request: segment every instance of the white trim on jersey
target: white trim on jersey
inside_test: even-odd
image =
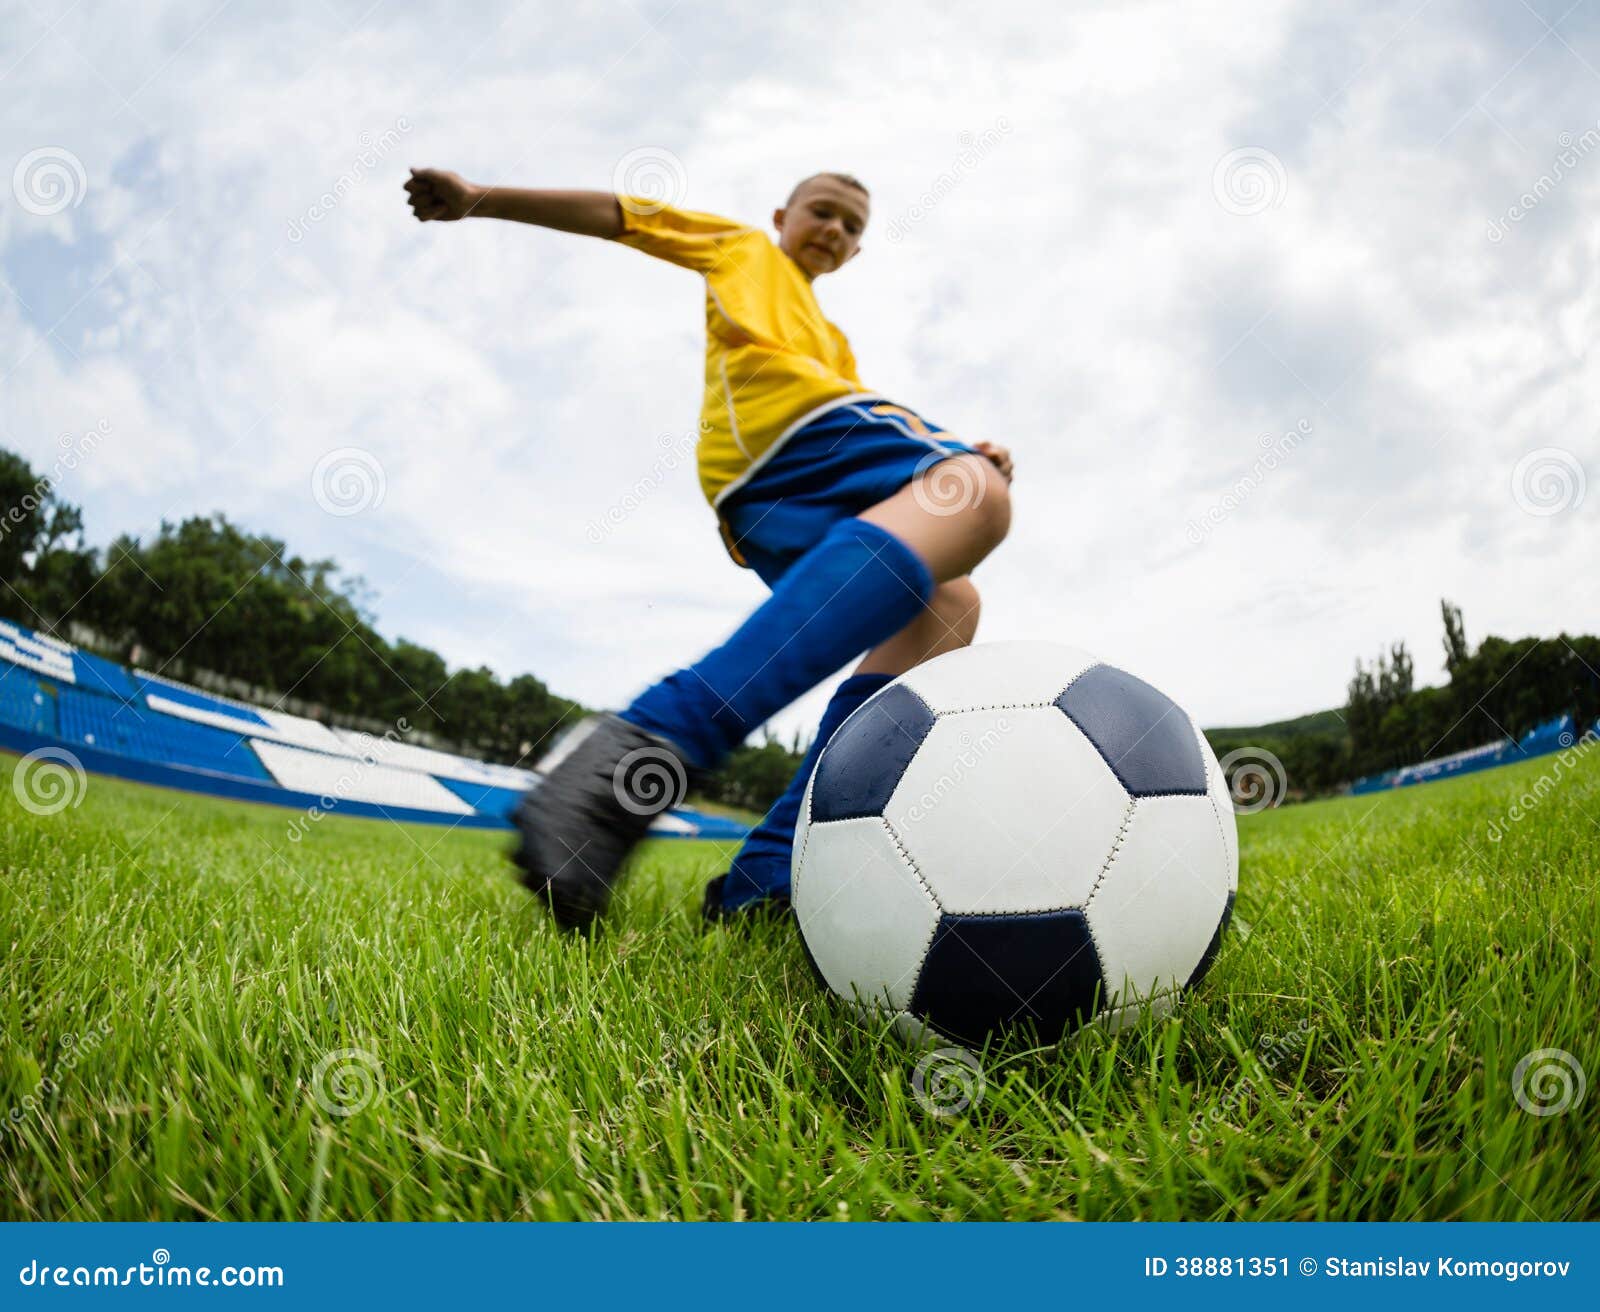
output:
[[[712,501],[713,508],[719,508],[725,499],[735,491],[749,483],[752,478],[786,443],[797,432],[808,424],[835,409],[868,401],[883,402],[888,399],[880,395],[879,394],[847,394],[824,403],[803,415],[788,427],[738,476],[723,488]]]

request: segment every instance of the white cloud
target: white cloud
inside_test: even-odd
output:
[[[405,165],[423,162],[526,185],[607,187],[615,161],[647,144],[684,161],[689,205],[763,222],[798,175],[845,167],[873,187],[876,220],[861,260],[818,293],[851,338],[867,381],[967,436],[1011,443],[1020,459],[1014,536],[981,571],[985,637],[1052,637],[1097,649],[1165,685],[1207,722],[1241,723],[1337,703],[1354,657],[1404,636],[1431,675],[1440,594],[1462,603],[1474,634],[1596,630],[1600,609],[1588,580],[1600,494],[1563,516],[1530,518],[1511,497],[1511,470],[1534,447],[1565,446],[1600,480],[1595,426],[1596,239],[1584,221],[1600,191],[1600,152],[1581,161],[1497,242],[1485,230],[1547,171],[1564,134],[1592,128],[1600,51],[1592,19],[1465,4],[1410,13],[1306,5],[1021,7],[970,15],[899,5],[771,10],[611,3],[569,10],[510,5],[463,20],[407,9],[319,7],[271,16],[174,4],[163,15],[17,11],[0,165],[48,142],[74,151],[88,178],[83,204],[48,218],[0,207],[0,433],[40,464],[59,436],[110,418],[119,442],[69,483],[98,539],[218,508],[313,555],[332,554],[368,577],[383,627],[597,703],[614,703],[724,635],[763,590],[726,560],[687,464],[659,471],[661,439],[693,430],[701,380],[701,296],[692,276],[597,242],[483,222],[417,228],[400,200]],[[348,519],[321,512],[309,484],[319,457],[347,445],[373,452],[388,480],[382,507]],[[1270,151],[1282,164],[1281,203],[1253,215],[1229,214],[1212,192],[1217,161],[1240,147]],[[1262,439],[1306,420],[1313,432],[1196,546],[1185,529],[1253,467]],[[1004,122],[1009,130],[896,240],[887,237],[972,139]],[[585,530],[644,481],[649,494],[596,545]],[[786,735],[820,709],[815,695],[780,720]]]

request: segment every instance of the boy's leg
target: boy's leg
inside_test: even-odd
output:
[[[713,879],[707,887],[701,911],[707,920],[718,920],[760,904],[770,904],[788,894],[793,839],[806,785],[824,746],[851,713],[892,680],[891,674],[853,674],[836,689],[824,712],[807,753],[782,794],[747,837],[726,873]]]
[[[698,768],[712,768],[755,727],[858,654],[880,646],[921,615],[936,586],[965,576],[998,545],[1009,529],[1010,507],[1007,480],[981,455],[962,455],[939,462],[897,492],[853,519],[840,521],[778,580],[771,595],[720,648],[648,689],[621,714],[624,720],[679,745]],[[953,484],[966,491],[954,502],[944,490]]]
[[[894,678],[925,660],[971,644],[975,635],[979,610],[979,594],[969,578],[964,577],[940,584],[922,612],[900,631],[868,653],[851,676],[840,685],[829,702],[808,751],[785,790],[743,844],[727,872],[709,882],[702,908],[704,918],[714,921],[761,906],[785,906],[789,890],[793,841],[807,784],[821,752],[847,716]]]
[[[892,678],[940,655],[969,646],[974,641],[981,611],[980,595],[970,577],[964,576],[939,584],[924,610],[907,626],[867,653],[855,669],[856,675],[882,674]]]
[[[770,595],[724,644],[643,692],[621,715],[622,720],[677,744],[695,767],[711,770],[758,725],[856,656],[903,627],[921,610],[936,584],[921,556],[891,531],[861,518],[840,520],[776,582]]]
[[[1010,497],[1008,480],[983,456],[970,454],[939,461],[889,497],[860,514],[862,520],[879,525],[900,539],[925,562],[938,583],[968,575],[1006,537],[1010,522]]]
[[[1009,526],[1009,496],[1004,478],[982,456],[966,455],[936,464],[918,480],[855,519],[840,521],[780,579],[772,594],[719,649],[657,684],[587,740],[530,792],[516,818],[524,839],[516,858],[530,887],[548,898],[561,924],[582,928],[604,910],[621,860],[646,827],[624,793],[623,768],[654,752],[670,756],[657,774],[686,775],[687,768],[712,768],[754,728],[855,655],[887,640],[921,612],[936,583],[963,575],[1000,542]],[[922,482],[956,472],[974,491],[955,506],[927,494]],[[685,784],[665,789],[657,811],[682,799]]]

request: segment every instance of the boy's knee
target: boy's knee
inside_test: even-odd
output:
[[[997,547],[1008,534],[1011,520],[1010,484],[994,465],[983,456],[959,456],[959,462],[965,466],[960,477],[970,490],[967,504],[962,511],[975,545],[985,554]]]
[[[929,603],[950,636],[958,640],[961,646],[969,645],[974,641],[978,624],[981,606],[980,594],[970,577],[963,576],[938,585]]]

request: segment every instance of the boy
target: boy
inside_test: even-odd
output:
[[[473,185],[451,172],[415,168],[405,186],[416,219],[425,222],[490,216],[613,240],[703,274],[707,284],[706,389],[698,457],[700,479],[733,560],[757,571],[772,593],[721,646],[646,690],[620,713],[596,716],[571,733],[542,766],[544,779],[524,798],[516,817],[522,840],[515,858],[530,889],[547,900],[560,926],[583,930],[605,911],[624,859],[658,812],[683,800],[691,775],[714,768],[754,728],[864,651],[854,673],[835,690],[803,764],[727,870],[707,887],[702,912],[711,921],[787,905],[792,842],[806,781],[829,736],[872,694],[918,663],[973,641],[980,601],[968,573],[1003,540],[1009,528],[1011,456],[993,443],[966,444],[862,385],[846,337],[822,315],[811,284],[857,256],[870,207],[866,187],[849,175],[823,172],[804,179],[772,217],[780,240],[733,221],[605,192],[526,190]]]

